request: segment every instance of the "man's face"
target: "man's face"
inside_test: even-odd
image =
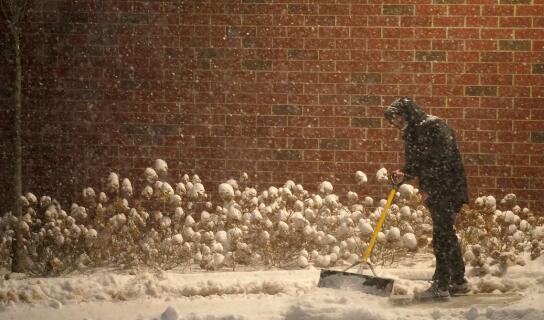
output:
[[[393,117],[390,122],[391,125],[396,127],[401,130],[405,130],[408,125],[408,123],[405,117],[401,115],[399,115],[394,117]]]

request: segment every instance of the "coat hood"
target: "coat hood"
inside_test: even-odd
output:
[[[427,115],[413,100],[407,97],[402,97],[397,99],[385,110],[384,115],[387,120],[391,121],[391,119],[397,116],[401,115],[406,117],[409,126],[413,126],[419,123],[425,119]]]

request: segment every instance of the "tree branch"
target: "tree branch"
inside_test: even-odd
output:
[[[0,0],[0,4],[2,13],[6,21],[9,25],[17,27],[23,19],[25,14],[27,14],[29,10],[31,1],[27,0]]]

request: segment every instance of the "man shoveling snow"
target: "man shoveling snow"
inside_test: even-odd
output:
[[[402,136],[405,147],[405,167],[394,172],[395,177],[404,177],[408,179],[417,179],[426,205],[430,212],[433,222],[433,248],[436,260],[436,266],[431,287],[424,291],[415,294],[415,299],[423,300],[430,299],[444,299],[455,294],[465,293],[469,291],[468,285],[465,277],[465,267],[461,252],[460,245],[454,227],[455,219],[463,204],[468,203],[467,184],[463,165],[453,130],[440,118],[426,114],[414,101],[407,97],[403,97],[396,100],[386,109],[384,116],[392,125],[402,130]]]

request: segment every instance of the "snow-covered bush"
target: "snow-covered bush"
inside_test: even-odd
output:
[[[0,247],[0,254],[6,268],[11,261],[11,252],[16,233],[20,232],[25,259],[23,264],[29,274],[58,274],[66,270],[76,269],[80,266],[85,264],[89,260],[88,253],[96,242],[97,232],[88,223],[88,214],[86,208],[74,204],[69,213],[63,210],[58,202],[46,196],[42,197],[38,203],[34,195],[29,193],[26,197],[31,200],[22,203],[22,219],[18,219],[9,212],[0,219],[0,229],[2,236]],[[87,190],[86,196],[91,196],[91,192]]]
[[[183,175],[179,181],[170,180],[167,163],[159,159],[143,172],[143,185],[133,186],[129,178],[110,173],[103,191],[85,187],[79,200],[65,212],[54,199],[44,196],[39,199],[30,193],[20,199],[24,209],[21,221],[8,212],[0,220],[0,267],[10,268],[13,240],[17,231],[21,233],[28,257],[27,268],[30,273],[50,275],[90,266],[145,267],[164,269],[197,265],[206,270],[233,269],[240,265],[290,267],[306,268],[310,265],[326,268],[354,263],[360,259],[369,242],[384,208],[386,200],[360,195],[353,190],[341,197],[334,193],[334,185],[326,180],[316,186],[318,192],[312,193],[290,180],[280,187],[272,186],[260,192],[250,186],[247,174],[242,174],[239,180],[230,179],[218,185],[217,196],[212,204],[199,176]],[[515,196],[508,195],[499,203],[491,196],[477,198],[473,205],[464,207],[457,220],[457,229],[461,240],[463,253],[472,274],[502,274],[510,264],[524,264],[524,257],[537,258],[544,248],[544,220],[516,204]],[[371,258],[374,264],[391,264],[406,255],[431,249],[432,221],[417,189],[404,183],[399,189],[380,233]],[[358,170],[354,177],[359,185],[367,182],[367,175]],[[387,170],[381,169],[375,177],[387,183]]]
[[[472,267],[471,273],[477,275],[484,275],[490,273],[496,275],[503,275],[509,265],[524,265],[527,257],[534,259],[541,255],[544,246],[537,230],[543,225],[542,217],[537,217],[527,208],[522,209],[517,203],[515,194],[507,194],[498,205],[494,196],[477,197],[473,205],[467,206],[461,211],[457,224],[458,233],[460,237],[466,264]]]

